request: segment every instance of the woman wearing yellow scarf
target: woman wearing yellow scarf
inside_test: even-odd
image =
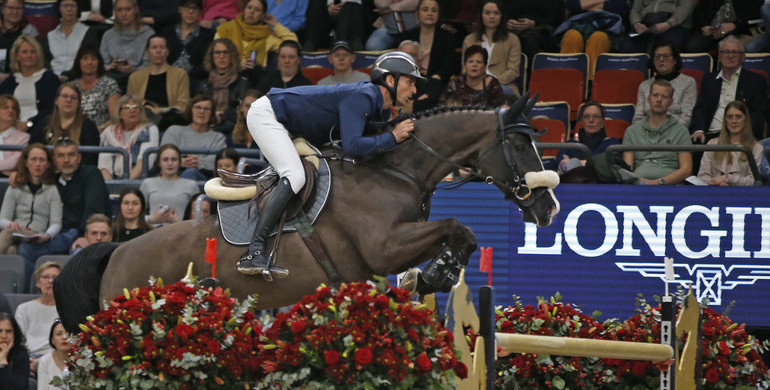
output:
[[[276,51],[281,43],[286,40],[297,40],[297,36],[287,28],[280,24],[274,16],[266,13],[267,7],[266,0],[248,0],[242,13],[238,14],[236,19],[222,24],[218,26],[215,38],[226,38],[231,40],[239,50],[242,69],[252,69],[257,65],[265,68],[267,61],[267,51]],[[256,54],[255,58],[251,58],[253,50]]]

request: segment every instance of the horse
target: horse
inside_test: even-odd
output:
[[[257,309],[283,307],[299,301],[321,284],[370,280],[373,275],[397,274],[432,259],[434,263],[440,258],[464,266],[476,247],[476,238],[472,231],[454,218],[426,221],[432,193],[448,174],[460,167],[472,166],[474,175],[499,188],[503,195],[522,209],[524,221],[547,227],[560,207],[552,190],[558,183],[558,175],[544,169],[533,139],[536,134],[526,116],[536,102],[536,97],[529,99],[522,97],[509,109],[498,110],[481,107],[444,108],[413,114],[415,129],[411,137],[390,151],[352,163],[347,158],[329,159],[332,181],[329,199],[312,227],[325,245],[341,279],[334,281],[327,275],[297,233],[284,233],[275,252],[275,262],[290,271],[288,277],[270,282],[237,272],[236,263],[246,247],[232,245],[223,240],[216,216],[174,223],[152,231],[120,245],[102,244],[73,256],[55,282],[54,289],[58,310],[67,329],[75,330],[85,317],[98,311],[102,302],[108,302],[127,288],[145,285],[152,276],[168,281],[180,280],[191,261],[196,274],[202,278],[210,276],[211,266],[203,261],[207,238],[218,238],[216,276],[234,297],[243,298],[252,294],[258,294]],[[382,125],[380,131],[391,131],[399,118]]]

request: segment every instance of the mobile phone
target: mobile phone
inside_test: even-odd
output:
[[[157,211],[160,213],[164,213],[169,210],[169,206],[164,204],[162,204],[158,206]]]
[[[250,61],[252,62],[256,62],[257,52],[257,50],[253,49],[250,52]]]

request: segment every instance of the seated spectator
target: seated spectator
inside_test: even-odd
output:
[[[6,390],[27,390],[29,383],[30,369],[29,356],[27,351],[25,338],[12,314],[7,312],[0,312],[0,381]]]
[[[143,193],[137,188],[126,188],[120,192],[118,200],[119,210],[112,228],[112,233],[113,241],[118,242],[125,242],[137,237],[153,229],[151,225],[147,223],[145,218],[146,208],[146,203]]]
[[[361,81],[369,81],[370,77],[368,74],[355,70],[352,66],[356,56],[348,43],[344,41],[338,41],[333,46],[328,58],[333,68],[334,73],[318,81],[316,85],[352,84]]]
[[[204,66],[208,72],[208,78],[202,89],[202,93],[211,95],[214,103],[216,124],[215,130],[227,134],[231,132],[236,120],[239,99],[251,84],[247,77],[240,75],[240,58],[236,47],[228,38],[218,38],[209,47],[204,58]]]
[[[566,142],[578,142],[587,146],[593,155],[604,153],[609,146],[622,143],[620,139],[607,136],[604,125],[605,119],[605,109],[599,102],[593,101],[588,101],[582,105],[578,113],[578,117],[581,122],[582,126],[578,132],[578,136],[577,140],[570,140]],[[554,161],[558,164],[558,172],[565,173],[571,172],[575,168],[583,167],[586,160],[574,157],[569,157],[576,151],[568,150],[561,150]],[[574,172],[570,176],[577,175]],[[595,182],[598,183],[598,177]]]
[[[297,33],[305,28],[306,14],[308,4],[308,0],[267,0],[267,8],[279,23],[287,28],[296,34]]]
[[[13,95],[8,94],[0,95],[0,138],[5,145],[26,145],[30,137],[28,133],[15,129],[19,119],[20,108],[19,104]],[[7,177],[16,170],[17,162],[21,152],[3,151],[0,154],[0,172],[3,176]]]
[[[27,146],[22,152],[18,162],[14,185],[6,190],[0,210],[0,226],[3,230],[0,234],[0,253],[16,253],[18,244],[24,240],[30,245],[38,245],[49,241],[60,232],[62,224],[62,203],[55,184],[54,171],[51,151],[40,143]],[[34,268],[34,261],[25,257],[25,271],[24,282],[28,281]]]
[[[644,119],[649,113],[649,104],[647,99],[651,84],[657,79],[663,79],[669,81],[674,89],[673,103],[667,112],[686,128],[690,126],[694,106],[697,99],[697,84],[693,78],[680,72],[682,65],[682,60],[679,53],[670,41],[658,40],[653,45],[649,61],[649,65],[654,76],[644,81],[639,85],[634,116],[632,122],[636,123]]]
[[[439,104],[444,104],[449,97],[454,97],[463,105],[484,105],[492,107],[496,107],[502,103],[503,91],[500,82],[493,76],[487,74],[486,71],[488,56],[487,51],[478,45],[471,45],[464,52],[464,65],[465,73],[455,77],[451,80],[442,94],[439,100]]]
[[[313,84],[301,73],[301,61],[302,57],[299,45],[296,41],[287,40],[281,43],[278,52],[278,59],[277,70],[266,75],[257,85],[257,89],[264,94],[267,94],[271,88],[287,88]]]
[[[306,51],[314,51],[324,47],[329,47],[330,43],[340,39],[350,42],[354,51],[364,51],[364,44],[369,34],[369,28],[373,21],[373,16],[372,2],[352,0],[308,0],[306,16],[307,18],[303,46]],[[330,40],[332,33],[334,38]]]
[[[86,230],[84,236],[77,238],[70,248],[71,254],[75,254],[87,246],[100,242],[107,242],[112,241],[112,228],[110,218],[103,214],[99,213],[95,213],[88,217],[86,221]]]
[[[239,148],[258,148],[252,137],[248,129],[246,121],[246,116],[251,106],[257,99],[263,95],[258,90],[249,90],[244,93],[240,103],[235,124],[232,133],[227,135],[227,143],[228,147]]]
[[[48,384],[55,377],[63,377],[63,372],[67,364],[67,356],[72,346],[68,341],[69,336],[58,317],[51,326],[49,334],[49,344],[54,350],[42,356],[39,363],[37,374],[38,389],[43,390],[58,390],[59,388]]]
[[[103,33],[111,27],[108,23],[113,19],[114,13],[113,0],[100,0],[96,1],[92,0],[78,0],[80,15],[79,20],[93,29],[99,31],[99,39]]]
[[[204,27],[216,30],[218,26],[226,22],[236,19],[239,12],[238,0],[203,0],[202,5],[201,25]]]
[[[149,63],[149,59],[145,53],[146,44],[148,40],[155,32],[151,27],[141,24],[137,0],[115,0],[115,22],[113,27],[103,34],[100,45],[100,52],[109,75],[117,81],[122,90],[125,90],[129,75],[139,69],[146,67]]]
[[[73,68],[74,61],[76,54],[89,30],[88,26],[78,21],[79,16],[78,9],[78,2],[75,0],[59,0],[60,23],[57,27],[47,33],[46,48],[51,57],[50,64],[51,70],[58,76],[67,77],[63,74]]]
[[[503,89],[508,89],[506,94],[519,96],[518,87],[515,82],[519,77],[519,70],[521,59],[521,43],[516,35],[506,30],[506,21],[503,17],[506,5],[500,0],[484,0],[477,16],[476,29],[464,38],[462,49],[464,53],[471,45],[479,45],[485,49],[489,59],[486,71],[496,77],[499,82],[504,85]]]
[[[229,147],[220,150],[215,157],[216,170],[222,169],[228,171],[233,172],[237,172],[237,166],[240,159],[240,154],[234,149]],[[218,171],[217,174],[218,177]]]
[[[21,35],[14,43],[10,53],[10,66],[13,73],[0,84],[0,94],[13,94],[18,101],[20,109],[19,118],[27,128],[31,128],[39,121],[52,113],[54,101],[54,92],[61,83],[58,77],[50,71],[45,69],[41,47],[35,38],[27,35]]]
[[[267,65],[268,52],[277,51],[282,41],[289,40],[297,41],[297,36],[287,28],[278,22],[276,18],[268,13],[266,0],[247,0],[242,12],[234,20],[218,25],[215,38],[226,38],[231,40],[239,51],[241,62],[241,69],[257,72]],[[257,80],[256,73],[250,79]]]
[[[747,186],[753,186],[756,180],[761,180],[761,178],[755,178],[750,170],[746,155],[740,152],[704,152],[698,174],[698,178],[709,185],[717,185],[726,186],[730,185]],[[733,101],[728,104],[725,111],[723,122],[723,127],[718,138],[711,139],[707,144],[714,145],[742,145],[752,150],[754,159],[758,167],[762,164],[764,147],[754,138],[752,132],[751,119],[746,105],[739,101]]]
[[[589,58],[589,78],[593,79],[593,75],[596,59],[599,54],[609,52],[614,45],[614,42],[622,38],[625,31],[623,19],[628,17],[631,4],[630,0],[603,0],[593,1],[565,0],[568,15],[573,15],[556,28],[554,36],[561,37],[561,53],[586,53]]]
[[[140,0],[138,4],[141,18],[140,19],[142,24],[150,26],[156,31],[160,31],[166,28],[173,26],[179,22],[179,15],[178,8],[180,5],[180,0],[175,0],[171,1],[167,0]]]
[[[130,95],[125,95],[119,99],[117,109],[114,115],[113,123],[102,132],[100,146],[119,147],[129,151],[129,178],[136,179],[141,178],[144,151],[148,148],[159,146],[159,132],[157,127],[147,120],[137,97]],[[123,154],[99,153],[98,167],[106,180],[123,177],[124,173]]]
[[[655,39],[666,39],[671,41],[679,52],[684,51],[691,35],[690,30],[692,23],[691,17],[696,0],[635,0],[629,14],[629,18],[632,29],[631,33],[639,34],[633,37],[627,35],[620,43],[619,48],[622,53],[629,53],[648,52],[647,48]]]
[[[72,139],[81,146],[98,146],[100,142],[99,132],[95,124],[83,115],[81,103],[81,94],[78,88],[72,83],[65,83],[58,88],[53,113],[42,121],[30,131],[30,143],[37,142],[52,145],[59,139],[65,137]],[[89,153],[83,161],[87,165],[97,165],[98,156],[94,153]]]
[[[187,71],[192,86],[197,92],[208,76],[208,72],[204,67],[204,56],[214,37],[214,31],[200,26],[199,22],[202,6],[201,0],[182,0],[179,4],[180,23],[161,30],[160,34],[165,37],[169,52],[168,62],[172,65]]]
[[[509,2],[507,22],[506,27],[518,36],[521,43],[521,51],[527,55],[531,65],[535,54],[542,52],[556,51],[557,48],[551,34],[564,21],[565,13],[565,5],[563,0],[544,0],[542,1],[513,1]]]
[[[148,67],[138,70],[131,74],[128,81],[127,94],[144,98],[141,104],[150,112],[146,114],[153,116],[152,121],[157,124],[160,130],[164,130],[170,125],[182,123],[183,119],[181,115],[190,100],[189,81],[186,70],[167,64],[168,51],[165,38],[160,35],[153,35],[148,39],[146,51],[150,62]]]
[[[373,24],[376,29],[370,34],[365,47],[367,51],[380,51],[395,48],[399,41],[398,35],[409,29],[416,27],[417,24],[416,15],[418,0],[374,0],[375,12],[379,17]]]
[[[226,138],[223,134],[211,130],[211,125],[217,120],[213,114],[213,102],[211,98],[205,95],[197,95],[190,101],[184,115],[191,121],[188,126],[170,126],[163,136],[161,144],[172,144],[180,148],[204,148],[219,150],[226,147]],[[206,180],[214,175],[215,165],[215,155],[183,155],[180,164],[184,170],[179,177],[195,180]]]
[[[39,36],[38,30],[31,24],[26,19],[23,15],[25,4],[24,0],[6,0],[2,2],[2,18],[0,26],[0,52],[5,50],[6,56],[5,66],[0,71],[6,74],[1,77],[0,81],[7,77],[9,72],[14,72],[10,67],[10,63],[8,60],[12,46],[21,35],[27,35],[31,37],[35,37]]]
[[[752,34],[750,30],[749,21],[757,18],[763,0],[753,0],[729,1],[729,7],[733,12],[726,14],[722,11],[728,2],[723,0],[703,0],[698,2],[693,11],[692,15],[693,33],[687,44],[686,52],[709,52],[717,49],[718,42],[728,35],[733,35],[745,41],[751,38]]]
[[[78,50],[70,75],[74,78],[73,84],[83,93],[81,103],[83,114],[97,125],[100,131],[110,124],[111,115],[117,108],[117,103],[121,95],[120,89],[116,81],[105,74],[104,62],[98,49],[95,45],[85,44]]]
[[[67,254],[76,238],[85,233],[85,222],[90,215],[96,213],[111,214],[111,210],[108,190],[102,176],[96,167],[81,164],[81,155],[78,150],[78,146],[72,139],[64,138],[59,140],[54,144],[53,157],[57,173],[56,183],[63,207],[61,232],[49,241],[41,244],[32,244],[24,241],[20,244],[18,254],[23,257],[32,264],[42,255],[49,254]]]
[[[146,222],[153,224],[159,224],[172,223],[181,220],[186,206],[192,196],[200,192],[198,185],[194,180],[180,178],[179,173],[181,153],[175,145],[165,144],[159,148],[157,161],[160,169],[160,174],[156,177],[148,178],[143,181],[139,188],[146,198],[151,215]]]
[[[770,51],[770,28],[767,27],[770,26],[770,1],[766,0],[761,8],[761,17],[764,22],[765,26],[765,32],[754,38],[746,47],[746,51],[750,53],[757,53],[766,52]]]
[[[643,120],[628,127],[623,139],[623,145],[691,145],[687,129],[668,113],[668,109],[673,103],[674,89],[667,80],[660,79],[654,81],[651,85],[648,100],[650,107],[650,114]],[[638,183],[651,185],[674,184],[679,184],[692,174],[692,155],[688,152],[678,152],[647,151],[643,152],[624,152],[623,158],[633,171],[633,175],[639,179]]]
[[[729,102],[736,100],[742,101],[748,106],[751,118],[751,122],[755,139],[764,139],[767,95],[767,82],[764,77],[751,71],[742,69],[742,63],[745,58],[745,53],[742,45],[738,39],[732,36],[722,39],[719,43],[718,59],[721,70],[703,77],[699,94],[693,113],[690,129],[693,143],[703,143],[718,136],[722,128],[722,123],[725,108]]]
[[[36,373],[40,358],[45,354],[53,350],[48,341],[50,326],[59,316],[55,304],[55,298],[53,292],[53,281],[61,273],[61,266],[58,262],[48,261],[42,264],[35,270],[34,277],[35,283],[41,294],[37,299],[20,304],[17,308],[14,315],[16,321],[27,342],[27,347],[29,354],[30,373]]]
[[[216,202],[214,201],[203,193],[198,193],[191,198],[186,207],[184,216],[184,220],[188,220],[201,219],[210,215],[216,212]]]

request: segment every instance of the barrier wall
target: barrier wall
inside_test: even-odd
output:
[[[723,188],[684,186],[583,185],[560,185],[555,191],[562,209],[550,227],[539,229],[522,222],[520,212],[513,203],[505,202],[497,188],[480,183],[472,183],[452,191],[437,191],[433,199],[431,219],[454,217],[471,227],[477,235],[479,246],[494,246],[493,280],[497,305],[509,305],[513,294],[521,296],[525,302],[535,303],[537,296],[550,296],[558,290],[566,301],[582,305],[587,311],[600,310],[604,317],[626,318],[632,315],[637,294],[642,293],[649,299],[663,292],[663,256],[675,258],[676,284],[687,286],[691,283],[699,301],[708,298],[715,310],[722,311],[734,300],[730,315],[734,321],[752,326],[770,326],[770,308],[765,303],[770,280],[770,187]],[[465,277],[473,292],[486,283],[488,275],[478,272],[478,250],[472,257]],[[445,296],[439,295],[439,307],[444,307]]]

